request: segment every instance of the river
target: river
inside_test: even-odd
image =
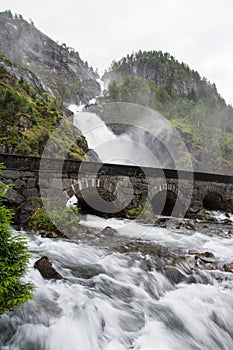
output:
[[[27,238],[32,257],[25,279],[34,283],[36,287],[34,299],[1,318],[0,323],[0,350],[126,350],[204,350],[233,349],[233,282],[232,273],[223,271],[222,265],[232,261],[233,237],[226,226],[209,225],[203,232],[183,227],[175,229],[144,224],[127,220],[106,219],[88,215],[82,217],[81,225],[88,230],[74,240],[42,238],[38,233],[27,233]],[[43,255],[48,256],[56,269],[65,278],[61,280],[45,280],[33,266],[36,260]],[[189,249],[212,252],[213,256],[205,261],[187,253]],[[90,227],[94,227],[96,234],[90,233]]]

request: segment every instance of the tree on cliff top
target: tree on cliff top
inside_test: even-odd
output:
[[[6,188],[6,185],[0,185],[0,315],[15,308],[17,306],[32,298],[32,294],[33,286],[27,283],[23,283],[20,279],[24,276],[26,271],[29,255],[26,243],[22,236],[18,235],[14,235],[9,225],[11,220],[11,211],[4,206],[2,197]]]

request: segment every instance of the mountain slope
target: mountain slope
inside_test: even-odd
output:
[[[149,80],[155,83],[159,87],[165,87],[168,92],[174,92],[193,100],[202,99],[203,103],[211,107],[221,106],[222,107],[227,106],[224,100],[218,93],[215,84],[210,84],[206,78],[201,78],[198,72],[190,69],[187,64],[178,62],[173,56],[168,53],[163,53],[160,51],[137,51],[139,52],[127,56],[118,61],[119,62],[114,61],[109,70],[103,77],[104,80],[111,80],[116,79],[120,84],[127,76],[139,78],[143,80]]]
[[[87,153],[89,149],[85,139],[78,130],[74,130],[73,124],[62,114],[64,110],[60,101],[53,98],[44,87],[42,82],[31,72],[24,68],[18,66],[9,59],[0,54],[0,153],[40,156],[43,152],[45,146],[48,139],[52,137],[51,154],[58,158],[63,157],[65,153],[67,158],[91,160]],[[56,135],[53,134],[54,130],[58,130]]]
[[[100,93],[100,87],[96,80],[98,76],[88,64],[83,62],[79,56],[78,52],[71,48],[67,48],[65,44],[59,45],[36,28],[32,22],[30,23],[23,19],[21,15],[15,15],[14,17],[10,11],[0,12],[0,52],[13,60],[17,63],[26,67],[39,76],[42,81],[58,96],[64,101],[68,103],[78,103],[79,101],[86,102]]]
[[[103,79],[108,84],[108,88],[105,92],[105,100],[112,102],[128,102],[146,106],[158,111],[169,120],[176,129],[184,141],[193,161],[193,166],[196,171],[209,172],[227,174],[233,174],[233,110],[231,106],[227,106],[224,100],[218,93],[215,85],[208,82],[206,78],[201,78],[199,74],[191,69],[183,63],[180,63],[173,57],[168,54],[164,54],[160,51],[140,52],[122,58],[119,62],[113,62],[109,71],[105,73]],[[121,131],[119,127],[113,131],[124,132],[124,127]]]

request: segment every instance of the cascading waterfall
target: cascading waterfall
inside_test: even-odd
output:
[[[125,134],[118,136],[116,136],[96,114],[84,112],[86,113],[79,112],[74,115],[73,120],[74,125],[81,130],[82,134],[86,137],[89,147],[97,153],[99,157],[102,162],[110,163],[125,164],[137,164],[138,156],[133,158],[130,145],[132,141],[129,136]]]
[[[73,123],[82,133],[85,137],[90,148],[96,152],[103,163],[109,163],[133,165],[157,167],[165,167],[166,163],[161,164],[160,160],[155,155],[145,143],[145,138],[140,135],[140,138],[135,138],[136,134],[135,133],[124,133],[120,135],[115,135],[107,125],[95,113],[83,112],[84,105],[78,106],[72,105],[68,107],[74,112]],[[164,160],[168,160],[165,156]]]
[[[133,136],[130,134],[124,133],[120,135],[115,135],[101,119],[97,114],[93,113],[84,112],[85,108],[84,104],[78,105],[71,105],[68,107],[74,114],[73,119],[73,123],[82,133],[86,139],[90,149],[93,149],[98,155],[102,162],[120,164],[161,167],[161,165],[157,158],[155,158],[152,152],[148,151],[148,148],[145,144],[144,138],[134,140]],[[103,95],[104,87],[104,83],[101,79],[97,79],[97,81],[100,85],[101,89],[100,97]],[[88,106],[96,103],[96,98],[89,101]]]

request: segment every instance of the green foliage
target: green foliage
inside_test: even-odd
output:
[[[30,256],[28,250],[25,239],[22,235],[14,235],[10,227],[11,215],[11,211],[4,206],[2,201],[2,197],[7,186],[0,186],[0,314],[2,314],[13,309],[17,306],[32,298],[33,285],[21,282],[20,280],[25,274],[28,262]]]
[[[128,209],[127,214],[128,217],[137,218],[137,217],[143,220],[149,220],[154,218],[153,212],[152,212],[150,204],[147,201],[142,204],[140,204],[135,208]]]
[[[68,207],[61,209],[53,209],[49,210],[49,212],[43,208],[40,208],[35,211],[32,215],[30,219],[31,227],[34,229],[40,230],[48,232],[62,232],[67,229],[67,227],[75,224],[79,221],[79,217],[77,216],[78,212],[78,209],[71,206],[72,207]],[[73,214],[75,214],[75,218],[74,216]]]
[[[40,156],[44,149],[46,143],[49,138],[58,125],[63,120],[66,125],[70,123],[70,129],[72,124],[65,120],[62,114],[62,110],[63,106],[60,99],[53,99],[50,95],[43,91],[30,85],[28,81],[23,78],[25,73],[22,68],[22,75],[18,80],[14,75],[8,74],[4,68],[0,66],[0,93],[0,152],[5,153],[12,153],[26,155]],[[71,149],[69,149],[68,134],[67,137],[61,137],[61,143],[59,139],[54,139],[54,147],[57,151],[58,156],[67,151],[70,158],[83,160],[86,156],[83,150],[75,141]],[[11,61],[0,54],[0,60],[7,66],[11,67]]]

